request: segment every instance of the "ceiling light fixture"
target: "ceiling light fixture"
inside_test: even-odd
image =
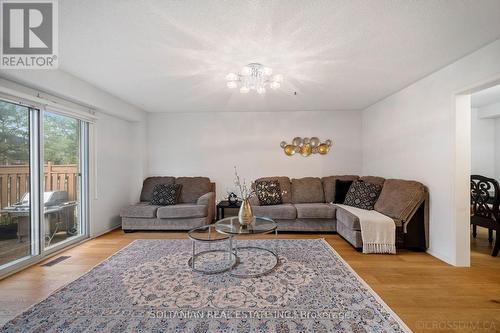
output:
[[[234,89],[240,86],[240,93],[247,93],[254,89],[258,94],[265,94],[267,84],[272,90],[278,89],[283,81],[283,76],[279,74],[275,75],[272,75],[272,68],[266,67],[259,63],[250,63],[242,68],[240,73],[236,74],[234,73],[230,73],[226,76],[227,84],[227,88]]]

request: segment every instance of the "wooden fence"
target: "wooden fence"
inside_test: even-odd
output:
[[[20,165],[18,166],[0,166],[0,200],[1,204],[0,208],[6,207],[20,201],[23,195],[29,191],[29,165]],[[77,200],[78,180],[78,165],[54,165],[50,162],[44,166],[44,191],[54,191],[59,190],[68,192],[69,200]]]

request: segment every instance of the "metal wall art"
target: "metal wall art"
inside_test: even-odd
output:
[[[312,154],[319,154],[324,155],[328,153],[333,142],[330,139],[326,140],[322,143],[319,138],[315,137],[308,138],[308,137],[303,138],[299,137],[294,137],[291,144],[289,144],[283,140],[280,144],[281,148],[283,149],[286,155],[291,156],[299,152],[302,156],[306,157]]]

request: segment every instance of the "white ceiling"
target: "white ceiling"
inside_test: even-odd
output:
[[[220,111],[269,111],[362,109],[500,37],[500,0],[465,0],[404,1],[384,0],[266,1],[178,0],[166,1],[156,0],[142,1],[60,0],[60,68],[147,111],[155,112]],[[285,76],[285,82],[279,91],[270,91],[264,97],[253,94],[242,95],[225,87],[225,75],[251,62],[260,62]]]
[[[479,108],[487,106],[491,104],[500,103],[500,84],[492,87],[472,94],[471,97],[471,103],[473,108]]]

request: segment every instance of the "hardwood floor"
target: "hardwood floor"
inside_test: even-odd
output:
[[[401,318],[414,332],[500,332],[500,257],[493,258],[489,254],[491,247],[487,240],[487,233],[481,230],[472,242],[472,268],[458,268],[448,265],[425,253],[402,251],[397,255],[364,255],[356,251],[338,235],[304,234],[281,234],[279,238],[314,238],[323,237],[381,297]],[[120,249],[136,239],[164,239],[187,238],[186,233],[166,232],[138,232],[125,234],[120,230],[116,230],[68,250],[53,258],[63,255],[71,257],[52,267],[42,267],[38,264],[0,281],[0,323],[3,323],[33,304],[45,298],[54,291],[77,278]]]

